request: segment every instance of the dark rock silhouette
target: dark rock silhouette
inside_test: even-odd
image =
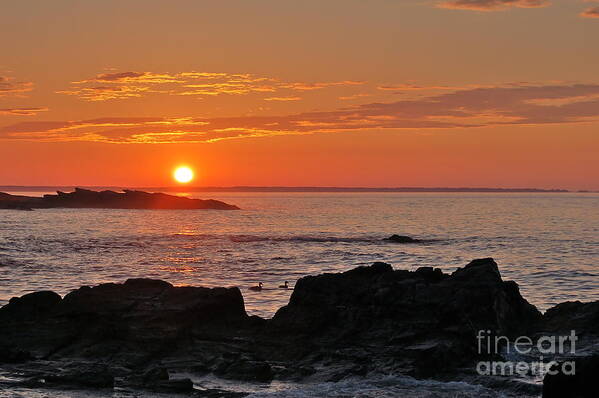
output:
[[[543,398],[594,398],[598,396],[597,385],[597,378],[599,375],[599,354],[592,356],[575,359],[574,371],[569,367],[565,368],[568,374],[563,373],[563,363],[554,364],[550,369],[557,374],[548,374],[544,377],[543,384]]]
[[[418,243],[422,242],[418,239],[413,238],[408,236],[394,234],[394,235],[384,239],[386,241],[397,243],[405,244],[410,243]]]
[[[376,263],[369,267],[362,267],[340,274],[328,274],[302,278],[297,283],[288,305],[279,310],[272,320],[273,328],[281,330],[280,335],[297,336],[311,342],[312,350],[316,345],[319,351],[356,346],[361,348],[365,366],[420,376],[431,376],[465,363],[476,356],[476,334],[478,330],[491,330],[499,334],[511,336],[527,333],[542,315],[522,297],[515,282],[503,282],[495,262],[491,258],[474,261],[449,276],[431,268],[421,268],[414,272],[393,269],[386,263]]]
[[[461,326],[467,334],[467,326],[474,331],[486,327],[505,335],[516,335],[528,331],[541,316],[537,309],[521,297],[517,285],[513,282],[503,282],[496,263],[491,258],[474,261],[450,275],[444,274],[441,270],[423,267],[414,272],[399,270],[395,272],[389,264],[375,263],[369,267],[360,267],[344,273],[305,277],[298,281],[288,306],[282,308],[272,320],[275,325],[290,326],[296,331],[304,329],[321,334],[322,328],[327,326],[347,328],[348,322],[341,318],[348,317],[355,324],[359,318],[364,318],[363,325],[371,324],[374,329],[380,330],[380,325],[376,320],[402,323],[401,327],[428,329],[433,332],[443,327]]]
[[[0,209],[28,210],[50,208],[96,208],[119,209],[205,209],[228,210],[239,210],[237,206],[214,200],[193,199],[160,193],[150,193],[141,191],[125,190],[121,193],[113,191],[97,191],[75,188],[74,192],[68,193],[58,191],[56,195],[46,195],[40,197],[17,196],[4,193],[0,193]]]
[[[578,335],[584,337],[599,337],[599,302],[583,303],[579,301],[573,302],[565,302],[557,305],[547,310],[543,318],[543,322],[541,327],[544,332],[551,332],[557,334],[568,335],[571,330],[575,330]]]
[[[545,336],[554,337],[557,341],[562,336],[568,336],[574,331],[577,337],[576,346],[576,352],[572,353],[568,349],[565,357],[557,358],[559,363],[551,368],[556,374],[546,374],[543,381],[543,398],[588,398],[597,396],[597,379],[599,375],[599,355],[596,349],[599,343],[599,301],[586,303],[576,301],[561,303],[547,310],[538,326],[535,337]],[[571,364],[572,360],[574,364],[574,374],[564,373],[564,368],[568,372],[572,371]],[[563,368],[565,362],[567,366]]]
[[[35,198],[17,195],[11,195],[6,193],[0,192],[0,209],[20,210],[27,211],[32,211],[33,209],[29,205],[30,200]]]
[[[99,364],[97,365],[87,365],[83,367],[80,366],[68,368],[54,374],[48,374],[43,377],[44,384],[52,387],[67,386],[72,387],[95,388],[110,388],[114,387],[115,379],[108,366]]]
[[[170,372],[212,373],[223,378],[259,382],[273,380],[337,381],[347,377],[371,374],[400,374],[426,378],[458,379],[465,368],[472,368],[480,357],[477,351],[476,335],[479,330],[490,330],[494,334],[515,337],[521,335],[529,336],[542,330],[559,329],[564,322],[575,322],[591,331],[596,321],[595,306],[577,303],[560,305],[543,316],[521,296],[516,282],[503,281],[496,263],[491,259],[479,259],[450,274],[430,267],[422,267],[415,271],[395,270],[388,264],[379,262],[342,273],[303,277],[297,282],[289,303],[268,320],[246,314],[239,288],[175,287],[163,280],[131,279],[122,284],[111,283],[77,289],[62,298],[53,292],[37,292],[13,299],[0,310],[0,362],[6,374],[17,374],[36,385],[36,380],[49,380],[45,385],[65,385],[105,388],[115,385],[157,391],[190,391],[193,387],[189,380],[169,378]],[[572,381],[547,381],[549,389]]]

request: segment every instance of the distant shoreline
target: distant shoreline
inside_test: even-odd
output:
[[[97,190],[107,189],[111,190],[134,189],[156,192],[265,192],[311,193],[393,193],[596,193],[599,191],[581,190],[523,188],[497,188],[439,187],[392,187],[388,188],[382,187],[300,187],[261,186],[204,187],[186,187],[182,186],[168,187],[139,187],[135,188],[127,187],[105,186],[27,186],[6,185],[0,187],[0,191],[9,192],[17,192],[21,191],[36,192],[72,190],[76,187]]]

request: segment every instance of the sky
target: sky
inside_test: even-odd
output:
[[[599,189],[599,1],[585,0],[214,0],[0,0],[0,185],[172,186],[172,169],[183,164],[195,169],[197,186],[235,186],[489,187]]]

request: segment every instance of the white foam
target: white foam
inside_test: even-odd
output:
[[[311,384],[297,384],[281,390],[257,392],[249,395],[250,398],[347,398],[391,398],[402,397],[425,398],[470,398],[495,398],[504,397],[505,395],[488,389],[484,387],[461,382],[444,382],[424,380],[417,380],[409,377],[395,376],[350,379],[339,382],[334,382]]]

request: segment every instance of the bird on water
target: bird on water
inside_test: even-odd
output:
[[[261,282],[259,282],[257,286],[253,286],[249,288],[249,290],[256,291],[261,291],[263,288],[263,283]]]

